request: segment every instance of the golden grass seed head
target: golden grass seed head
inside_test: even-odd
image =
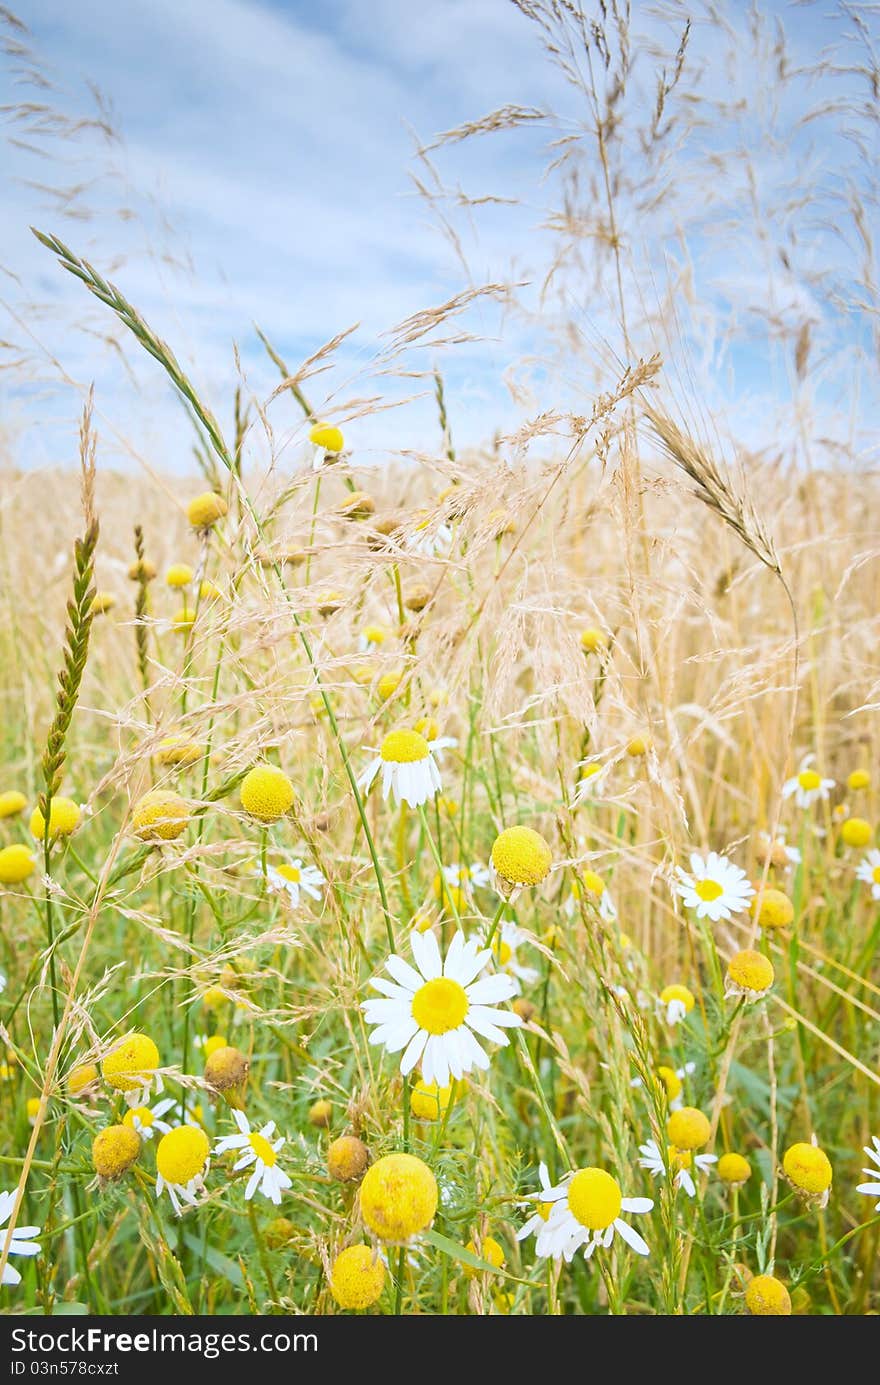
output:
[[[757,1275],[750,1280],[745,1290],[745,1303],[748,1313],[752,1315],[790,1315],[792,1311],[791,1301],[787,1288],[779,1279],[769,1275]]]
[[[228,513],[228,504],[224,497],[214,492],[205,492],[188,501],[186,512],[188,520],[191,526],[198,530],[205,530],[209,529]]]
[[[143,1086],[159,1066],[160,1060],[158,1048],[152,1038],[142,1033],[134,1032],[127,1037],[104,1057],[101,1064],[102,1075],[108,1085],[121,1092],[134,1091]]]
[[[369,1154],[366,1146],[357,1136],[348,1135],[339,1137],[330,1144],[327,1151],[327,1167],[330,1177],[339,1182],[357,1181],[363,1176],[369,1161]]]
[[[471,1254],[487,1262],[496,1270],[502,1269],[506,1261],[506,1255],[502,1246],[492,1235],[487,1235],[482,1238],[479,1248],[473,1238],[468,1241],[466,1248]],[[463,1267],[465,1277],[471,1279],[476,1278],[479,1274],[488,1272],[479,1270],[465,1263]]]
[[[846,845],[855,848],[863,848],[869,845],[873,836],[873,828],[870,822],[862,818],[852,817],[846,819],[841,826],[841,837]]]
[[[382,1240],[397,1243],[404,1242],[426,1228],[434,1218],[438,1203],[438,1187],[433,1173],[424,1161],[411,1154],[397,1153],[381,1157],[367,1172],[360,1187],[360,1206],[364,1221],[370,1230]]]
[[[129,1124],[117,1124],[105,1128],[98,1133],[92,1142],[92,1160],[95,1170],[100,1177],[107,1180],[119,1178],[131,1168],[138,1158],[141,1148],[141,1137]]]
[[[8,790],[0,793],[0,820],[21,814],[27,804],[27,797],[18,790]]]
[[[750,914],[764,930],[771,931],[789,926],[794,920],[794,907],[792,901],[783,891],[772,888],[766,888],[752,899],[749,909]]]
[[[552,865],[552,853],[546,840],[535,830],[525,826],[513,826],[502,831],[496,838],[491,851],[491,863],[500,881],[510,887],[533,886],[541,883],[547,877]]]
[[[697,1150],[705,1146],[711,1137],[711,1126],[709,1120],[703,1112],[694,1107],[681,1107],[669,1115],[666,1127],[668,1139],[675,1149],[689,1152]]]
[[[11,886],[23,883],[36,869],[36,864],[30,849],[22,844],[13,844],[0,849],[0,886]]]
[[[330,1275],[330,1291],[339,1307],[349,1310],[359,1310],[367,1308],[377,1302],[383,1291],[386,1273],[385,1266],[377,1251],[365,1244],[348,1246],[334,1260]]]
[[[332,1112],[332,1104],[327,1098],[320,1098],[311,1105],[308,1114],[309,1123],[316,1128],[324,1129],[329,1128]]]
[[[143,842],[155,842],[176,840],[184,833],[189,823],[191,814],[190,804],[177,793],[167,790],[154,789],[145,794],[135,803],[132,813],[132,831]]]
[[[72,835],[78,826],[82,815],[80,806],[68,798],[60,796],[51,798],[49,809],[49,838],[54,839]],[[44,816],[39,807],[33,810],[29,825],[31,834],[39,841],[43,841],[46,827]]]
[[[824,1151],[817,1146],[804,1142],[794,1144],[787,1149],[783,1157],[783,1170],[787,1179],[796,1190],[811,1197],[822,1197],[830,1190],[833,1174],[831,1163]]]
[[[294,790],[290,779],[277,767],[270,765],[258,765],[251,769],[242,781],[240,788],[240,801],[245,812],[260,822],[269,823],[277,821],[289,811],[294,801]]]
[[[728,1152],[720,1157],[717,1167],[717,1173],[722,1182],[732,1187],[738,1187],[746,1183],[752,1174],[752,1169],[750,1164],[744,1156],[736,1152]]]
[[[200,1127],[182,1125],[169,1130],[158,1143],[156,1154],[157,1171],[166,1182],[184,1187],[203,1173],[209,1157],[210,1147],[207,1135]]]

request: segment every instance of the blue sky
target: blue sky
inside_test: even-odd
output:
[[[113,277],[184,362],[224,422],[230,417],[238,351],[246,389],[265,399],[277,381],[251,327],[257,321],[292,366],[341,330],[361,324],[310,392],[329,406],[366,393],[387,400],[425,393],[425,381],[375,374],[376,354],[393,324],[474,284],[515,276],[538,284],[555,245],[543,222],[555,188],[541,177],[552,137],[575,129],[578,102],[541,51],[535,31],[508,0],[439,0],[417,7],[399,0],[333,0],[320,6],[284,0],[147,0],[140,4],[22,0],[17,11],[30,29],[30,43],[58,88],[52,98],[71,116],[92,111],[87,82],[95,82],[109,102],[120,143],[87,131],[74,140],[4,145],[0,295],[9,318],[0,336],[30,352],[26,369],[0,377],[0,402],[7,446],[30,466],[69,460],[82,390],[95,379],[107,463],[178,469],[188,464],[188,425],[154,366],[127,346],[125,360],[101,339],[110,325],[28,234],[29,223],[55,233]],[[796,182],[808,164],[826,188],[845,153],[822,121],[802,130],[796,122],[810,99],[805,83],[783,98],[778,116],[763,109],[772,96],[749,62],[744,28],[739,69],[715,57],[712,36],[697,23],[690,49],[710,90],[727,88],[744,107],[728,124],[693,137],[683,165],[692,207],[685,237],[665,211],[625,224],[634,290],[662,297],[668,255],[684,245],[692,264],[695,302],[681,303],[678,340],[652,343],[684,355],[684,365],[739,436],[754,444],[754,414],[791,408],[784,346],[769,344],[762,312],[775,294],[779,321],[808,316],[827,354],[861,353],[865,321],[841,318],[826,305],[828,261],[845,273],[848,250],[817,229],[829,208],[801,209],[795,271],[780,269],[779,252],[790,229],[781,218],[766,244],[742,227],[742,205]],[[482,340],[412,353],[403,364],[412,372],[439,362],[447,378],[453,424],[460,443],[479,443],[551,403],[586,409],[590,389],[608,385],[607,368],[568,379],[549,338],[567,312],[590,340],[616,343],[612,316],[586,274],[574,276],[540,321],[478,305],[459,324]],[[509,103],[556,111],[560,121],[445,149],[437,160],[447,183],[520,201],[454,213],[467,250],[469,278],[411,185],[416,142]],[[379,459],[393,448],[436,448],[434,407],[424,398],[357,426],[362,455]],[[796,59],[811,63],[843,34],[827,6],[770,6],[786,21]],[[707,155],[751,140],[758,185],[703,188]],[[827,370],[811,403],[827,428],[852,428],[852,367],[843,376]],[[669,24],[654,18],[654,6],[635,5],[637,23],[654,41],[670,46],[689,6],[671,3]],[[276,448],[296,448],[301,435],[296,413],[286,400],[272,414]],[[25,96],[8,59],[2,77],[5,102]],[[86,185],[75,202],[54,197],[36,185]],[[828,91],[857,99],[858,81],[837,75]],[[790,137],[779,147],[763,146],[767,119]],[[745,6],[731,3],[727,11],[733,31],[745,25]],[[646,104],[653,98],[653,67],[639,68]],[[521,388],[512,393],[504,379],[512,369]]]

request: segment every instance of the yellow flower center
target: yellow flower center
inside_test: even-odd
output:
[[[434,1035],[442,1035],[456,1028],[463,1022],[469,1007],[467,995],[459,983],[447,978],[437,978],[426,983],[413,996],[411,1014],[420,1028]]]
[[[674,1172],[691,1167],[693,1160],[693,1156],[690,1151],[680,1150],[671,1145],[667,1146],[667,1157],[670,1170]]]
[[[166,1182],[184,1186],[203,1171],[209,1155],[210,1148],[207,1135],[200,1128],[179,1126],[164,1135],[158,1146],[156,1160],[158,1172]]]
[[[301,872],[299,868],[295,866],[287,864],[283,864],[277,868],[278,873],[282,878],[293,883],[299,883],[301,879]]]
[[[872,873],[872,877],[875,884],[880,884],[880,865],[874,867]]]
[[[140,1106],[130,1109],[123,1117],[123,1123],[131,1128],[135,1128],[135,1120],[139,1123],[142,1128],[147,1129],[153,1125],[154,1121],[154,1116],[148,1107]]]
[[[621,1190],[616,1180],[603,1170],[596,1168],[586,1168],[578,1171],[571,1180],[568,1190],[568,1208],[580,1224],[593,1231],[603,1230],[610,1226],[620,1214],[622,1203]]]
[[[547,1222],[555,1204],[550,1202],[542,1202],[537,1205],[536,1210],[541,1219]]]
[[[268,1169],[276,1165],[277,1157],[276,1153],[267,1139],[258,1133],[250,1133],[249,1142],[251,1148],[257,1157]]]
[[[513,952],[511,945],[501,938],[498,938],[493,947],[498,963],[502,967],[508,964],[512,958]]]
[[[582,878],[584,886],[587,892],[595,896],[601,896],[605,889],[605,884],[599,875],[589,869],[582,872]]]
[[[700,899],[706,902],[710,902],[715,900],[723,894],[723,889],[716,881],[709,879],[703,879],[696,882],[695,887],[696,892]]]
[[[821,783],[821,777],[815,770],[804,770],[799,773],[797,777],[800,787],[806,791],[813,791],[819,788]]]
[[[397,729],[386,736],[379,751],[382,761],[401,764],[418,762],[427,758],[430,753],[429,745],[423,736],[415,731],[407,729]]]

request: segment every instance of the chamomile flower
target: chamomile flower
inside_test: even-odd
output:
[[[379,648],[384,644],[388,636],[388,631],[383,625],[369,624],[364,626],[359,637],[359,650],[363,652]]]
[[[16,1226],[9,1239],[9,1232],[3,1238],[3,1247],[8,1242],[8,1255],[36,1256],[40,1251],[40,1245],[33,1239],[40,1234],[41,1228],[33,1226]],[[0,1233],[9,1220],[15,1204],[15,1191],[2,1191],[0,1195]],[[2,1285],[18,1285],[21,1281],[21,1274],[7,1259],[2,1278]]]
[[[444,961],[434,934],[410,933],[410,946],[418,971],[397,955],[389,956],[384,969],[395,979],[390,982],[377,977],[370,983],[384,998],[367,1000],[362,1007],[368,1023],[376,1025],[369,1043],[383,1045],[389,1053],[403,1052],[400,1069],[405,1076],[420,1062],[424,1080],[445,1087],[452,1077],[459,1079],[476,1067],[486,1070],[490,1061],[476,1036],[505,1046],[509,1042],[503,1028],[520,1026],[521,1019],[511,1011],[493,1008],[515,995],[516,982],[505,974],[479,976],[494,955],[474,938],[466,942],[461,931],[455,934]]]
[[[341,430],[337,426],[324,422],[318,422],[310,429],[309,440],[314,450],[313,455],[313,470],[318,471],[325,465],[337,461],[344,449],[344,436]]]
[[[538,1235],[546,1224],[554,1205],[552,1201],[546,1199],[546,1195],[550,1193],[553,1189],[546,1164],[541,1162],[538,1169],[538,1175],[541,1191],[528,1201],[525,1206],[534,1208],[533,1214],[526,1221],[516,1234],[516,1241],[522,1241],[532,1234]]]
[[[867,1196],[879,1198],[874,1211],[880,1212],[880,1138],[874,1135],[871,1139],[871,1145],[863,1147],[868,1160],[877,1167],[866,1167],[861,1171],[868,1175],[872,1181],[857,1185],[856,1191]]]
[[[503,920],[493,941],[492,948],[499,970],[508,973],[516,979],[516,994],[522,989],[519,983],[532,986],[538,979],[539,973],[536,969],[524,965],[518,961],[517,953],[520,946],[531,941],[530,935],[511,921]]]
[[[811,766],[816,756],[808,755],[802,760],[798,773],[784,783],[782,790],[783,799],[793,797],[797,806],[803,809],[808,809],[818,800],[824,800],[828,798],[830,790],[835,787],[835,780],[824,777]]]
[[[455,749],[459,740],[455,737],[441,735],[439,724],[434,717],[424,717],[415,723],[415,729],[427,741],[430,750],[438,765],[442,766],[445,751]]]
[[[754,891],[744,871],[713,850],[705,858],[695,852],[690,855],[690,873],[678,868],[678,892],[687,908],[694,910],[698,919],[706,918],[713,922],[729,919],[747,908]]]
[[[695,998],[693,992],[685,985],[678,983],[674,983],[664,988],[658,999],[658,1004],[661,1014],[669,1025],[674,1026],[682,1022],[695,1006]]]
[[[650,1172],[653,1177],[662,1177],[671,1176],[675,1187],[683,1190],[687,1196],[693,1198],[697,1192],[691,1170],[694,1166],[699,1172],[707,1172],[717,1161],[717,1156],[713,1154],[696,1154],[668,1146],[666,1162],[657,1143],[652,1139],[639,1146],[640,1166]]]
[[[130,1108],[123,1117],[123,1124],[134,1130],[145,1141],[152,1140],[156,1132],[163,1135],[168,1133],[172,1127],[163,1117],[174,1108],[180,1108],[179,1098],[167,1097],[150,1107],[146,1105],[135,1106]],[[196,1123],[187,1119],[186,1124]]]
[[[434,515],[430,512],[423,512],[418,518],[414,531],[406,540],[404,546],[409,552],[428,557],[447,556],[451,549],[453,541],[453,530],[446,522],[434,523]]]
[[[618,1181],[603,1169],[589,1167],[579,1169],[566,1176],[557,1186],[547,1189],[543,1196],[544,1201],[553,1205],[545,1223],[537,1232],[536,1253],[539,1258],[563,1259],[568,1264],[579,1248],[584,1247],[584,1258],[589,1259],[598,1247],[610,1248],[616,1233],[637,1254],[645,1256],[650,1253],[647,1243],[621,1216],[622,1212],[639,1215],[650,1212],[654,1205],[653,1200],[645,1198],[624,1198]]]
[[[401,728],[389,733],[383,741],[377,757],[370,762],[359,781],[359,786],[366,794],[381,771],[383,799],[387,799],[390,792],[400,801],[416,808],[433,798],[441,787],[440,773],[427,741],[417,731]]]
[[[874,900],[880,900],[880,850],[876,848],[868,851],[856,871],[857,878],[871,887],[871,895]]]
[[[470,867],[462,865],[444,866],[434,879],[432,890],[434,897],[442,906],[451,898],[460,913],[465,904],[472,901],[474,888],[484,887],[489,884],[489,873],[485,866],[474,862]],[[424,927],[418,931],[425,931]]]
[[[204,1181],[209,1165],[210,1147],[207,1135],[201,1128],[183,1125],[168,1130],[159,1142],[156,1154],[157,1177],[156,1186],[157,1197],[167,1191],[177,1216],[182,1215],[181,1202],[195,1207],[199,1195],[204,1188]]]
[[[254,1166],[245,1190],[245,1201],[250,1201],[258,1190],[276,1205],[280,1204],[282,1192],[292,1187],[292,1179],[278,1166],[277,1157],[285,1142],[283,1136],[272,1141],[276,1122],[270,1121],[258,1131],[252,1131],[249,1122],[243,1111],[232,1110],[239,1134],[222,1137],[215,1146],[214,1153],[220,1155],[232,1150],[242,1152],[234,1167],[234,1172]]]
[[[600,916],[606,922],[613,921],[617,916],[617,910],[606,884],[597,873],[589,869],[585,869],[572,882],[571,892],[565,906],[566,912],[569,917],[573,916],[577,907],[577,902],[582,894],[597,908]]]
[[[800,864],[802,857],[801,851],[796,847],[792,846],[787,843],[785,830],[780,830],[774,838],[764,831],[759,834],[759,839],[763,855],[776,868],[788,872],[792,867]]]
[[[314,901],[320,901],[325,878],[321,872],[314,865],[304,865],[300,857],[276,867],[267,866],[265,874],[268,888],[274,892],[284,897],[291,907],[295,908],[299,907],[301,891]]]

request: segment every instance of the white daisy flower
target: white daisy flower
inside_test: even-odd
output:
[[[880,1138],[874,1135],[871,1139],[871,1145],[862,1147],[870,1162],[878,1167],[866,1167],[861,1171],[868,1175],[872,1181],[857,1185],[856,1191],[865,1195],[879,1198],[874,1211],[880,1212]]]
[[[4,974],[0,973],[0,995],[5,991],[7,984],[7,979]]]
[[[301,859],[297,858],[278,867],[267,866],[265,873],[268,888],[275,893],[284,896],[291,907],[295,908],[299,907],[301,891],[313,900],[320,901],[322,887],[326,883],[323,874],[313,865],[304,865]]]
[[[152,1106],[142,1105],[130,1108],[123,1117],[123,1124],[131,1127],[146,1141],[152,1140],[155,1133],[165,1134],[173,1127],[163,1119],[164,1115],[175,1107],[180,1108],[180,1100],[172,1097],[167,1097]],[[189,1115],[185,1115],[185,1124],[198,1124]]]
[[[613,921],[617,916],[616,907],[604,881],[596,872],[585,868],[572,883],[572,888],[565,906],[566,913],[570,919],[574,915],[581,892],[598,908],[600,918],[607,922]]]
[[[822,777],[818,771],[810,767],[815,759],[815,755],[808,755],[802,761],[798,773],[784,783],[782,791],[783,798],[793,797],[797,806],[803,809],[809,809],[818,799],[827,800],[830,790],[835,787],[835,780]]]
[[[242,1154],[234,1166],[234,1172],[253,1166],[254,1170],[245,1188],[245,1200],[250,1201],[257,1190],[276,1205],[280,1205],[282,1192],[292,1187],[292,1180],[278,1165],[277,1156],[286,1141],[282,1135],[273,1142],[271,1138],[275,1130],[275,1121],[270,1121],[258,1131],[252,1131],[248,1119],[242,1111],[233,1110],[233,1116],[239,1131],[237,1135],[222,1137],[215,1146],[214,1153],[219,1155],[231,1150],[242,1150]]]
[[[520,946],[531,941],[530,935],[511,921],[502,920],[492,945],[492,950],[500,970],[508,973],[516,979],[516,994],[521,990],[520,982],[526,985],[533,985],[539,979],[539,973],[536,969],[520,964],[517,959],[517,951]]]
[[[717,1160],[717,1156],[713,1154],[694,1154],[669,1147],[668,1154],[669,1167],[665,1163],[660,1149],[655,1140],[651,1139],[639,1146],[640,1158],[639,1163],[641,1167],[647,1170],[655,1177],[665,1177],[672,1173],[675,1187],[683,1189],[687,1196],[693,1198],[696,1194],[696,1186],[690,1170],[694,1166],[701,1172],[707,1172]]]
[[[730,918],[746,909],[755,892],[744,870],[734,865],[726,858],[713,851],[704,858],[696,852],[690,855],[690,874],[677,867],[679,883],[676,888],[686,907],[695,910],[698,919],[707,918],[713,922]]]
[[[17,1226],[11,1234],[11,1241],[8,1232],[3,1238],[3,1244],[0,1249],[5,1249],[8,1241],[8,1255],[36,1256],[40,1251],[40,1245],[33,1239],[40,1234],[41,1228],[34,1226]],[[15,1191],[2,1191],[0,1195],[0,1231],[6,1225],[12,1213],[15,1202]],[[2,1278],[2,1285],[18,1285],[21,1281],[21,1274],[7,1259]]]
[[[478,977],[494,955],[475,938],[465,941],[463,933],[455,933],[444,962],[434,934],[413,932],[408,939],[418,971],[394,953],[386,960],[385,969],[395,980],[391,982],[375,977],[370,984],[386,998],[368,1000],[362,1005],[368,1023],[376,1025],[369,1043],[383,1045],[389,1053],[403,1052],[399,1070],[406,1076],[420,1061],[423,1080],[447,1086],[452,1078],[458,1080],[475,1067],[486,1070],[490,1060],[475,1035],[502,1045],[509,1043],[503,1028],[520,1026],[521,1020],[514,1012],[492,1008],[516,994],[516,983],[504,973]]]
[[[522,1205],[535,1208],[533,1213],[516,1234],[516,1241],[522,1241],[532,1234],[538,1235],[546,1223],[553,1208],[553,1201],[542,1200],[542,1194],[546,1195],[552,1191],[552,1186],[546,1164],[541,1161],[538,1171],[541,1193]]]
[[[451,865],[442,867],[442,876],[447,888],[457,890],[471,898],[474,888],[485,887],[491,882],[488,869],[479,863],[473,863],[470,867],[462,865]],[[439,894],[439,879],[436,883],[435,894]]]
[[[857,878],[871,886],[871,895],[873,899],[880,900],[880,850],[875,848],[868,851],[856,871]]]
[[[645,1198],[623,1198],[619,1182],[604,1170],[593,1167],[580,1169],[566,1176],[558,1186],[545,1190],[544,1200],[553,1205],[547,1220],[537,1234],[536,1253],[539,1258],[562,1259],[569,1264],[578,1249],[584,1246],[584,1258],[590,1258],[598,1247],[610,1248],[616,1233],[639,1255],[649,1255],[649,1247],[643,1239],[621,1216],[621,1212],[640,1215],[650,1212],[654,1205],[653,1200]]]
[[[441,787],[440,774],[427,741],[416,730],[398,729],[389,733],[383,741],[377,757],[368,765],[357,784],[366,794],[381,770],[382,776],[382,795],[385,800],[392,790],[396,798],[412,807],[418,807],[434,797]]]
[[[776,864],[776,857],[786,862],[784,869],[788,872],[792,867],[800,864],[802,857],[801,851],[796,847],[789,845],[786,840],[786,834],[785,830],[780,830],[773,839],[768,832],[760,832],[759,837],[764,855],[770,855]]]
[[[429,557],[440,556],[444,557],[449,554],[453,541],[453,530],[447,523],[442,522],[432,528],[433,515],[429,513],[421,518],[414,531],[406,540],[404,546],[410,552]]]

